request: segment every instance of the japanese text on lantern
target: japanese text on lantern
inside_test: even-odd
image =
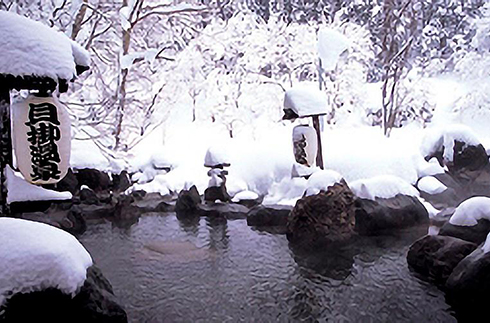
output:
[[[32,170],[31,176],[33,180],[39,180],[60,179],[60,173],[58,165],[60,158],[57,143],[61,137],[60,128],[59,130],[60,123],[58,119],[57,109],[55,105],[48,103],[34,104],[29,104],[28,122],[24,123],[31,129],[27,133],[27,139],[30,145],[29,146],[31,156]]]

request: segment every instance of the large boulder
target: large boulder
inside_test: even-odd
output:
[[[29,293],[19,293],[12,296],[0,309],[0,322],[67,322],[82,323],[89,322],[112,323],[127,322],[127,316],[123,307],[119,305],[110,284],[100,271],[96,266],[88,267],[86,281],[79,291],[74,297],[64,294],[59,290],[52,288]]]
[[[95,169],[86,168],[82,169],[78,169],[75,175],[77,179],[80,186],[85,185],[87,186],[96,192],[107,190],[111,187],[111,181],[109,176],[105,173]]]
[[[439,233],[439,235],[455,237],[460,239],[478,244],[483,243],[486,239],[487,236],[490,231],[490,221],[483,219],[478,220],[476,225],[470,226],[462,226],[454,225],[448,222],[443,225]]]
[[[422,275],[434,281],[439,284],[443,285],[458,263],[478,247],[476,244],[456,238],[445,236],[440,236],[428,235],[416,241],[409,249],[407,257],[407,261],[411,268]]]
[[[292,206],[282,205],[271,205],[265,206],[261,205],[255,207],[251,209],[247,215],[247,223],[249,226],[266,227],[281,227],[286,228],[288,220],[289,215],[292,210]]]
[[[201,198],[197,189],[196,186],[192,186],[189,190],[182,190],[179,194],[176,202],[175,211],[179,214],[192,214],[197,212],[197,207],[201,202]]]
[[[452,171],[466,169],[471,171],[481,169],[489,164],[489,159],[485,149],[482,144],[474,145],[468,145],[461,141],[455,140],[453,149],[454,153],[453,158],[453,162],[448,165],[449,170]]]
[[[356,200],[355,207],[355,227],[357,232],[363,235],[375,235],[388,230],[406,228],[412,226],[429,222],[429,216],[426,209],[416,197],[399,194],[391,198],[377,198],[374,200],[360,198]]]
[[[490,293],[490,253],[484,253],[483,249],[479,247],[465,258],[456,266],[446,283],[446,291],[449,302],[453,305],[467,314],[476,312],[475,310],[485,311],[487,306]]]
[[[328,188],[326,192],[323,191],[316,195],[308,196],[298,200],[288,219],[287,228],[288,231],[287,236],[289,241],[307,248],[314,247],[323,246],[330,243],[345,241],[351,238],[354,234],[355,220],[354,195],[343,179],[340,183],[336,183]]]

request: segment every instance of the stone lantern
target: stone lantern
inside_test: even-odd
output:
[[[210,178],[208,185],[208,187],[205,191],[204,196],[204,200],[208,203],[213,203],[217,200],[224,202],[229,202],[231,198],[227,192],[226,187],[226,175],[228,175],[228,171],[224,168],[231,166],[225,152],[219,147],[210,147],[206,153],[204,166],[210,168],[207,174]]]

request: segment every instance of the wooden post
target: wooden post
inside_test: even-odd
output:
[[[320,166],[320,169],[324,169],[321,139],[320,126],[319,117],[318,115],[314,115],[313,117],[312,115],[314,129],[316,130],[318,147],[316,159],[316,163],[319,168]]]
[[[0,89],[0,162],[0,204],[2,215],[7,215],[9,212],[7,201],[6,170],[6,166],[12,164],[12,146],[11,139],[10,116],[10,95],[9,90]]]

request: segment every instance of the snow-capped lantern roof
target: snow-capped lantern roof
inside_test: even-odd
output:
[[[90,60],[88,52],[82,47],[65,35],[41,23],[10,12],[0,11],[0,86],[19,89],[44,89],[53,90],[59,83],[61,92],[67,91],[67,81],[71,80],[89,68]]]
[[[221,168],[231,166],[228,155],[225,149],[222,147],[216,145],[208,148],[207,152],[206,152],[204,164],[205,167],[216,168]]]
[[[318,34],[318,52],[320,57],[321,63],[322,68],[327,71],[335,69],[340,55],[350,47],[350,42],[348,38],[343,34],[335,30],[328,28],[321,28]]]
[[[283,109],[285,113],[283,119],[290,119],[308,117],[316,115],[325,115],[327,112],[327,97],[325,93],[318,89],[318,84],[311,82],[302,82],[286,91],[284,101],[284,107]]]

